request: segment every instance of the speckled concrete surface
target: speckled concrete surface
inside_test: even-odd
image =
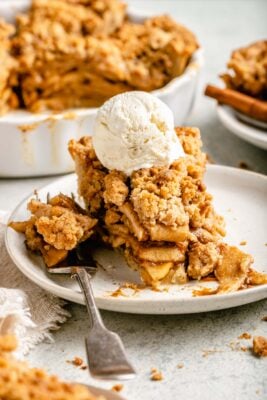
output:
[[[130,357],[138,372],[137,378],[132,381],[125,382],[121,394],[130,400],[159,400],[163,399],[202,400],[214,399],[219,400],[238,400],[267,399],[267,360],[257,358],[251,354],[251,340],[241,340],[237,337],[246,332],[255,335],[267,335],[267,322],[260,319],[267,314],[267,300],[250,305],[228,310],[203,314],[175,316],[157,316],[120,314],[108,312],[102,312],[103,318],[108,328],[119,333],[123,339]],[[54,334],[55,342],[51,344],[43,344],[30,354],[29,359],[33,364],[49,366],[49,372],[58,373],[66,379],[102,386],[110,389],[115,382],[106,382],[94,380],[90,378],[87,371],[82,371],[78,368],[66,362],[78,356],[86,360],[83,344],[83,338],[86,334],[88,327],[85,309],[81,306],[71,305],[69,309],[73,316],[71,320]],[[164,381],[154,382],[150,380],[150,367],[157,367],[164,375]],[[241,351],[240,346],[246,346],[247,352]],[[182,363],[183,368],[176,367]]]
[[[267,359],[258,359],[250,353],[251,340],[238,340],[238,336],[244,332],[267,335],[267,322],[261,321],[262,316],[267,315],[267,299],[257,303],[233,309],[213,313],[182,316],[151,316],[131,315],[106,312],[101,313],[107,326],[121,335],[131,358],[138,372],[137,379],[125,383],[121,394],[130,400],[226,400],[246,400],[267,399]],[[218,73],[223,71],[231,49],[267,36],[266,16],[267,12],[267,2],[263,0],[185,0],[181,1],[169,0],[135,0],[129,2],[131,5],[157,13],[168,12],[196,32],[205,50],[206,64],[199,95],[194,111],[186,123],[200,127],[204,143],[204,147],[216,163],[231,165],[237,167],[241,161],[246,162],[251,169],[267,174],[267,153],[241,140],[225,129],[217,119],[214,102],[200,95],[206,82],[216,83]],[[77,305],[68,305],[73,317],[61,329],[54,334],[55,343],[43,343],[33,350],[28,357],[32,364],[44,367],[66,379],[88,383],[110,388],[114,382],[95,381],[90,378],[87,371],[83,371],[66,362],[76,356],[80,356],[85,359],[83,339],[87,331],[87,319],[85,309]],[[54,178],[20,180],[0,180],[0,209],[12,209],[20,199],[35,188],[51,182]],[[155,367],[163,372],[164,380],[157,382],[150,381],[150,367]],[[241,346],[249,347],[247,351],[237,350]],[[178,369],[177,365],[182,363],[185,367]]]

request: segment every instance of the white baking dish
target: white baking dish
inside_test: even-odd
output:
[[[10,112],[0,118],[0,177],[24,177],[50,175],[73,172],[74,166],[67,150],[67,145],[70,138],[78,138],[84,135],[90,135],[97,110],[96,108],[67,110],[57,114],[47,112],[39,114],[35,114],[21,110]],[[191,61],[183,75],[174,79],[161,89],[152,92],[169,106],[173,111],[176,126],[182,125],[192,108],[196,94],[199,75],[203,62],[203,52],[200,48],[194,54]],[[28,1],[11,1],[0,2],[0,15],[12,22],[16,13],[27,9]],[[132,11],[128,14],[133,21],[140,22],[149,16]]]

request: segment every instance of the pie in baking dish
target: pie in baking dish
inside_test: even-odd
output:
[[[33,0],[28,12],[17,16],[14,26],[0,22],[0,56],[3,52],[6,62],[0,66],[0,95],[3,87],[4,93],[0,101],[0,113],[4,113],[11,109],[19,107],[36,113],[48,109],[58,111],[78,107],[96,107],[114,95],[131,90],[141,90],[150,91],[161,88],[174,78],[183,73],[198,45],[196,38],[188,29],[177,23],[170,17],[165,15],[149,18],[141,23],[131,22],[127,17],[125,4],[117,0],[88,0],[84,1],[64,0]]]

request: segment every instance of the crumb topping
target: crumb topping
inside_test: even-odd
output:
[[[227,65],[230,71],[221,76],[227,87],[264,100],[267,99],[267,40],[263,40],[251,44],[245,47],[233,51],[230,59]]]
[[[13,35],[15,30],[13,26],[7,23],[0,17],[0,61],[1,59],[0,68],[0,115],[4,114],[10,110],[17,108],[18,104],[18,99],[16,95],[12,89],[12,85],[17,82],[14,74],[17,67],[17,62],[11,54],[10,47],[11,49],[11,35]]]
[[[103,195],[103,196],[105,203],[109,203],[114,204],[117,206],[121,206],[126,200],[129,191],[127,186],[125,183],[126,177],[120,172],[115,170],[110,172],[110,174],[106,175],[104,179],[104,185],[105,189]]]

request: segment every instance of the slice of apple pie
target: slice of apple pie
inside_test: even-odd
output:
[[[32,214],[29,220],[18,222],[11,222],[9,226],[19,232],[25,234],[27,248],[33,252],[40,253],[44,260],[47,267],[55,266],[66,259],[70,251],[77,247],[78,244],[88,239],[93,233],[93,229],[97,222],[97,220],[89,217],[86,213],[72,198],[60,194],[50,199],[49,198],[47,203],[43,203],[37,199],[32,199],[28,204],[28,209]]]
[[[223,218],[216,213],[212,204],[212,196],[207,192],[203,177],[205,171],[206,157],[201,151],[200,131],[195,128],[176,128],[176,132],[183,147],[185,155],[172,163],[170,167],[159,167],[143,168],[133,172],[130,176],[116,170],[109,170],[100,163],[93,148],[91,138],[85,137],[78,141],[72,140],[69,144],[69,150],[76,164],[79,193],[83,198],[90,215],[98,218],[102,240],[113,247],[121,249],[130,267],[139,271],[144,283],[157,288],[160,282],[171,283],[184,283],[190,279],[200,279],[212,274],[219,282],[217,293],[234,291],[252,284],[267,282],[267,278],[251,270],[253,258],[237,248],[223,243],[222,239],[225,234]]]

